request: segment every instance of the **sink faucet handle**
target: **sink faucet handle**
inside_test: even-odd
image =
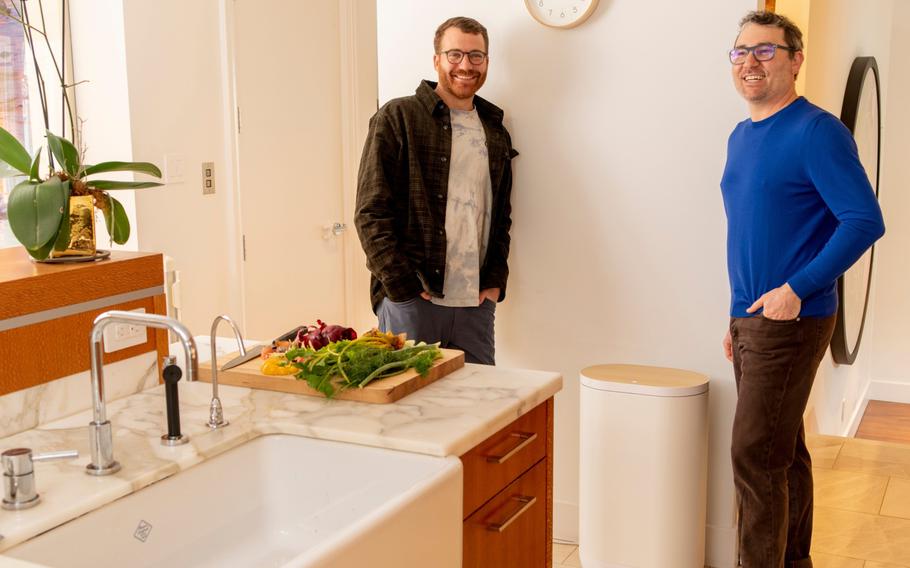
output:
[[[13,448],[5,451],[0,455],[0,459],[2,459],[2,468],[4,475],[8,475],[13,476],[26,474],[33,471],[32,462],[51,461],[76,458],[80,455],[77,450],[71,450],[48,452],[35,454],[30,448]]]
[[[2,459],[2,468],[4,476],[15,476],[27,474],[33,472],[32,461],[32,450],[28,448],[11,448],[0,454],[0,459]]]
[[[79,452],[76,450],[63,450],[59,451],[47,452],[32,455],[32,462],[55,461],[65,459],[73,459],[79,457]]]
[[[28,448],[13,448],[3,452],[0,456],[2,462],[3,478],[3,491],[2,508],[9,510],[19,510],[33,507],[39,503],[40,497],[36,490],[35,477],[33,463],[35,462],[77,458],[79,454],[77,450],[58,451],[35,454]]]

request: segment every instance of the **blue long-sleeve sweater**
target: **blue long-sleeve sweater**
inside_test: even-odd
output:
[[[840,120],[801,97],[767,119],[755,122],[747,119],[736,126],[728,141],[727,161],[721,184],[728,224],[727,245],[728,267],[732,298],[730,314],[734,317],[750,317],[745,311],[764,293],[788,283],[802,301],[800,316],[829,316],[837,311],[836,281],[884,232],[881,210],[859,158],[853,136]]]

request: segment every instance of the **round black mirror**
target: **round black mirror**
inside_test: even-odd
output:
[[[859,57],[854,60],[848,78],[840,118],[853,134],[858,149],[859,157],[877,197],[879,189],[880,149],[881,118],[880,113],[879,73],[875,57]],[[849,365],[855,361],[861,341],[865,320],[871,283],[874,249],[874,245],[837,281],[839,304],[834,332],[831,343],[832,355],[835,363]]]

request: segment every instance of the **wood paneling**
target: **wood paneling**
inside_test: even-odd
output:
[[[903,443],[910,443],[910,404],[869,400],[865,412],[856,433],[855,437],[860,438],[890,442]]]
[[[148,291],[144,297],[88,310],[78,305],[93,301],[99,304],[114,296],[157,288],[164,292],[163,255],[155,253],[114,252],[109,259],[90,263],[48,264],[32,262],[23,248],[0,249],[0,321],[35,314],[35,323],[5,322],[17,326],[0,332],[0,396],[88,370],[90,332],[95,316],[112,309],[126,310],[144,308],[147,313],[166,314],[164,295]],[[105,362],[119,361],[150,351],[167,352],[167,335],[148,330],[145,343],[105,355]],[[74,313],[40,321],[50,316],[42,311],[71,307]]]
[[[143,308],[149,313],[156,313],[156,301],[163,302],[164,296],[160,295],[90,311],[6,331],[0,332],[0,396],[90,369],[90,331],[94,318],[101,313],[113,309],[128,310]],[[105,363],[115,362],[158,349],[153,330],[148,330],[146,343],[104,355]],[[167,349],[166,341],[163,347]]]
[[[51,264],[34,263],[22,247],[0,249],[0,320],[80,303],[101,298],[164,285],[163,258],[161,254],[126,252],[113,252],[110,259],[91,263]]]

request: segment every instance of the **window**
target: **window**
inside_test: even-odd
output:
[[[21,22],[0,13],[0,125],[20,141],[34,157],[37,148],[47,145],[44,135],[46,128],[38,88],[38,82],[33,57]],[[61,113],[54,110],[61,108],[61,91],[47,47],[48,43],[53,46],[55,54],[60,61],[63,13],[66,8],[65,0],[41,0],[27,2],[31,26],[45,29],[48,36],[47,42],[37,32],[32,34],[36,55],[44,79],[50,126],[51,131],[60,133]],[[7,203],[9,192],[24,178],[20,177],[0,178],[0,248],[19,246],[9,227],[7,216]],[[0,8],[14,15],[20,14],[22,0],[0,0]],[[42,163],[46,168],[47,158],[42,156]]]
[[[26,54],[27,47],[22,26],[19,22],[0,15],[0,125],[18,139],[27,148],[31,148],[29,112],[29,97],[25,66],[30,59]],[[21,178],[3,178],[0,188],[0,248],[15,246],[17,242],[10,231],[7,219],[7,199],[10,191]]]

